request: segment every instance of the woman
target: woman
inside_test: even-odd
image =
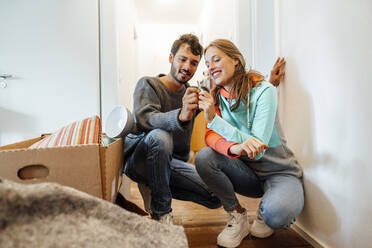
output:
[[[208,146],[198,153],[195,163],[198,172],[211,191],[215,193],[221,201],[229,216],[226,227],[219,235],[217,239],[218,245],[235,248],[250,231],[253,236],[263,238],[270,236],[274,229],[288,228],[302,210],[304,202],[304,197],[302,179],[302,171],[292,152],[288,148],[279,124],[277,109],[277,94],[274,86],[268,82],[257,72],[251,70],[246,72],[244,58],[234,44],[227,40],[219,39],[212,42],[204,51],[206,64],[215,86],[211,93],[204,91],[199,92],[199,106],[204,112],[204,116],[208,123],[206,137],[206,142]],[[240,205],[235,192],[248,197],[262,197],[253,225],[250,229],[246,210]]]

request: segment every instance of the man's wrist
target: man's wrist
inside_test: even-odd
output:
[[[178,115],[178,118],[179,122],[184,123],[182,122],[187,122],[185,121],[187,120],[183,119],[182,109],[181,109]]]
[[[183,126],[187,124],[192,119],[183,118],[182,109],[181,109],[179,113],[178,118],[179,123]]]

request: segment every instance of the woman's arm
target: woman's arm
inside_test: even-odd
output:
[[[205,139],[207,145],[212,148],[216,151],[227,156],[231,158],[235,158],[244,155],[248,155],[251,159],[255,158],[259,154],[269,147],[265,144],[254,138],[247,139],[246,141],[241,144],[234,142],[230,142],[217,133],[212,130],[207,128]]]
[[[239,145],[239,143],[234,142],[230,142],[228,141],[220,135],[212,130],[208,128],[207,129],[205,136],[205,141],[208,146],[212,148],[216,151],[227,156],[231,158],[235,158],[240,156],[239,155],[229,152],[231,147],[235,145]]]
[[[205,139],[207,145],[212,148],[218,152],[227,156],[231,158],[235,158],[244,155],[248,155],[252,159],[262,152],[265,149],[269,147],[267,145],[254,138],[250,138],[241,144],[234,142],[230,142],[217,133],[211,129],[207,128]],[[213,104],[213,110],[209,109],[209,110],[203,107],[206,115],[209,115],[212,113],[214,115],[218,114],[220,117],[220,112],[218,108],[214,108]],[[203,106],[202,102],[200,105]]]
[[[252,127],[249,134],[239,129],[220,117],[219,115],[215,115],[208,125],[208,127],[216,132],[226,139],[227,141],[240,143],[247,149],[246,151],[250,158],[250,148],[255,146],[260,147],[259,145],[263,143],[268,144],[274,128],[277,106],[277,94],[275,88],[271,85],[267,85],[259,94],[256,101],[256,106],[250,106],[254,111],[253,116],[253,120],[251,120]],[[264,154],[260,152],[256,153],[253,148],[253,158],[258,159]],[[261,153],[260,157],[256,155]]]
[[[274,126],[275,119],[276,115],[277,105],[277,94],[275,88],[272,86],[268,86],[262,91],[257,99],[255,111],[253,118],[251,121],[251,133],[247,134],[220,117],[221,116],[216,115],[213,119],[208,125],[208,127],[218,133],[229,141],[234,142],[242,143],[248,139],[253,137],[257,139],[266,144],[268,143],[271,137]]]

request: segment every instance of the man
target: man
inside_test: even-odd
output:
[[[143,198],[146,211],[151,213],[152,218],[164,223],[173,223],[171,203],[172,198],[181,200],[192,201],[210,208],[217,208],[221,206],[220,201],[208,189],[197,173],[194,166],[186,162],[189,156],[191,135],[194,119],[198,111],[198,88],[189,87],[188,82],[193,76],[202,57],[203,49],[195,35],[185,34],[173,43],[169,57],[171,68],[169,73],[160,77],[143,77],[138,82],[134,94],[134,106],[133,110],[138,132],[143,134],[143,136],[128,159],[124,172],[130,178],[139,183],[139,188]],[[284,75],[280,70],[286,61],[279,60],[274,68],[276,77],[272,81],[280,82],[280,78]]]

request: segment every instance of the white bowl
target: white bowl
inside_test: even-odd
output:
[[[124,106],[116,106],[109,114],[107,119],[106,122],[106,129],[105,131],[107,136],[111,138],[117,138],[122,137],[130,133],[134,126],[134,122],[133,117],[130,111]]]

